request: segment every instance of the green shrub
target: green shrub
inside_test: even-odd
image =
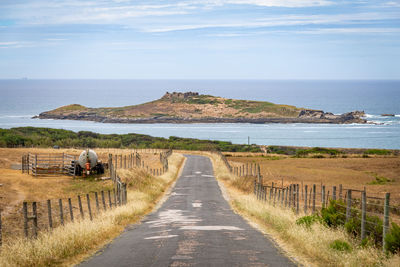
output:
[[[338,156],[336,155],[343,153],[339,151],[340,150],[326,148],[314,147],[315,148],[307,149],[300,149],[296,151],[296,157],[304,157],[310,154],[327,154],[331,156]]]
[[[388,150],[380,149],[369,149],[365,151],[364,150],[364,154],[377,155],[388,155],[392,154],[392,152]]]
[[[346,218],[344,214],[346,213],[345,203],[339,200],[331,200],[329,204],[326,208],[321,209],[321,214],[322,222],[328,226],[331,227],[336,227],[344,224]]]
[[[395,253],[400,253],[400,228],[397,224],[393,223],[392,222],[392,226],[388,234],[386,235],[385,240],[385,248],[388,252]]]
[[[338,240],[334,240],[334,241],[330,243],[330,248],[331,248],[338,251],[349,252],[353,249],[352,248],[346,241]]]
[[[372,181],[367,184],[374,185],[383,185],[389,183],[387,182],[391,182],[393,181],[385,177],[381,176],[378,175],[373,173],[372,175],[375,177],[375,180]]]
[[[191,138],[183,138],[171,136],[170,138],[153,137],[148,135],[138,134],[102,134],[86,131],[76,132],[58,129],[27,127],[21,127],[9,129],[0,129],[0,147],[22,147],[26,146],[45,147],[51,147],[55,145],[62,147],[81,147],[128,148],[151,148],[193,150],[213,150],[237,152],[261,152],[260,147],[253,145],[252,146],[246,145],[232,144],[231,142],[221,141],[204,140]]]
[[[313,223],[321,221],[320,217],[316,215],[307,215],[309,216],[304,216],[297,219],[296,222],[297,225],[302,225],[306,227],[307,228],[311,228],[312,224],[315,224]]]

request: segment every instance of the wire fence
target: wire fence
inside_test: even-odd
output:
[[[359,237],[362,241],[367,237],[373,240],[375,244],[380,246],[385,247],[385,237],[389,230],[389,223],[394,221],[398,222],[398,218],[390,215],[393,210],[399,209],[390,205],[390,193],[386,193],[382,202],[370,202],[377,199],[376,197],[369,198],[366,190],[362,191],[355,189],[344,189],[342,185],[336,186],[332,186],[332,191],[327,190],[326,185],[318,186],[316,184],[308,185],[292,184],[284,187],[276,185],[273,182],[269,185],[264,184],[261,176],[254,180],[254,193],[258,200],[268,203],[276,207],[287,209],[291,209],[297,214],[302,213],[306,215],[319,213],[323,215],[324,211],[330,208],[334,209],[334,216],[327,221],[333,225],[344,225],[348,231]]]
[[[388,232],[390,222],[394,222],[399,223],[400,207],[400,199],[390,199],[390,193],[385,193],[385,197],[380,197],[367,193],[366,187],[362,190],[349,188],[344,188],[342,184],[336,186],[328,187],[322,184],[318,185],[314,184],[310,185],[306,184],[291,184],[284,186],[283,182],[279,185],[273,182],[269,185],[264,183],[260,170],[260,165],[256,163],[248,163],[233,167],[227,162],[229,172],[238,177],[245,177],[250,179],[254,179],[254,187],[253,192],[260,201],[266,202],[274,206],[286,209],[291,209],[298,214],[301,212],[306,215],[311,214],[322,213],[329,208],[333,207],[335,215],[330,223],[337,225],[344,225],[348,231],[359,237],[363,241],[367,238],[373,239],[374,243],[385,249],[385,239]],[[221,153],[221,159],[225,158]]]
[[[40,201],[24,201],[21,206],[7,206],[0,210],[0,244],[12,242],[16,237],[37,238],[39,231],[51,231],[55,228],[71,222],[82,220],[86,218],[92,220],[104,212],[126,204],[127,202],[127,184],[125,184],[118,174],[118,169],[125,169],[140,168],[146,171],[153,176],[161,175],[168,170],[168,158],[172,154],[172,150],[143,150],[144,153],[148,152],[153,153],[159,152],[159,157],[161,168],[154,167],[152,162],[146,163],[143,156],[137,152],[120,155],[109,154],[108,159],[109,178],[112,182],[112,189],[86,193],[71,197],[44,200]]]

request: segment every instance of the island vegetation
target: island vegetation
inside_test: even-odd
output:
[[[121,107],[112,107],[93,108],[87,107],[77,104],[68,105],[49,111],[44,112],[33,118],[48,119],[60,119],[93,121],[107,123],[334,123],[338,124],[345,123],[367,123],[362,117],[364,112],[356,111],[337,115],[319,110],[299,108],[294,106],[277,104],[264,101],[242,100],[232,99],[208,95],[202,95],[196,92],[176,93],[166,93],[163,97],[157,100],[137,105]]]

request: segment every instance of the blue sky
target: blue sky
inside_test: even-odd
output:
[[[178,0],[170,1],[86,0],[54,1],[0,0],[0,78],[32,78],[77,79],[84,78],[107,79],[400,79],[400,0],[363,1],[303,0]]]

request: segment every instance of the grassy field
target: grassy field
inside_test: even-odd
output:
[[[0,253],[0,266],[69,266],[78,263],[96,251],[105,244],[122,232],[125,227],[129,224],[137,222],[144,215],[151,211],[167,189],[177,177],[184,160],[182,155],[174,153],[169,157],[169,168],[168,172],[158,177],[154,177],[145,172],[145,170],[136,168],[129,170],[121,170],[118,172],[122,179],[128,183],[128,201],[127,205],[102,212],[91,221],[86,216],[85,219],[79,219],[56,228],[52,232],[46,231],[40,231],[37,239],[31,240],[27,240],[23,238],[17,237],[4,243]],[[65,181],[64,186],[57,186],[57,180],[55,177],[53,181],[46,180],[48,184],[42,187],[36,187],[36,191],[44,191],[46,187],[57,187],[60,193],[64,190],[63,187],[69,183],[74,183],[74,181]],[[30,177],[18,177],[16,173],[16,179],[27,179]],[[157,154],[152,153],[155,160]],[[90,181],[82,181],[86,184]],[[68,178],[57,177],[67,180]]]
[[[23,201],[34,201],[38,202],[39,228],[47,228],[47,216],[46,203],[47,199],[52,199],[54,207],[54,225],[57,226],[60,222],[56,222],[58,199],[63,199],[65,208],[66,208],[67,198],[71,198],[76,214],[78,205],[77,200],[77,195],[85,196],[88,192],[93,196],[93,192],[107,191],[113,189],[112,182],[109,180],[96,179],[102,177],[108,177],[107,173],[103,175],[99,175],[89,178],[84,178],[78,177],[74,180],[72,176],[56,175],[43,175],[35,177],[17,170],[10,169],[11,165],[20,164],[22,155],[28,153],[48,154],[63,153],[78,156],[82,150],[72,149],[34,149],[22,148],[20,149],[0,148],[0,208],[2,216],[3,226],[3,241],[11,240],[16,236],[23,236],[23,220],[21,210]],[[159,153],[161,150],[148,149],[138,151],[145,163],[145,167],[150,165],[150,168],[162,168],[159,158]],[[107,161],[109,152],[115,155],[126,155],[134,150],[122,149],[95,149],[100,159]],[[87,210],[87,208],[84,204],[82,209]],[[66,215],[69,212],[65,210]]]
[[[257,163],[260,164],[261,174],[264,178],[264,182],[270,184],[273,182],[279,186],[283,183],[284,186],[293,183],[315,184],[319,186],[322,182],[328,188],[342,184],[344,188],[349,188],[362,190],[365,186],[369,195],[382,196],[386,192],[390,192],[393,200],[398,199],[400,203],[400,156],[377,156],[366,158],[360,156],[356,157],[340,158],[300,158],[278,155],[274,155],[267,157],[262,157],[259,153],[254,156],[248,156],[251,154],[240,154],[228,158],[229,162],[234,166],[239,166],[243,164]]]
[[[373,246],[361,246],[359,240],[355,239],[342,228],[329,228],[320,223],[316,223],[309,227],[297,224],[296,220],[305,214],[301,213],[297,215],[291,210],[273,206],[269,204],[258,201],[254,195],[238,185],[242,184],[242,180],[247,178],[240,178],[230,174],[223,162],[216,154],[204,154],[210,157],[213,163],[215,176],[223,185],[222,192],[227,191],[228,198],[231,205],[235,211],[243,216],[262,232],[277,243],[287,255],[296,261],[299,265],[312,266],[400,266],[400,259],[399,255],[385,255],[380,248],[376,248]],[[333,248],[332,244],[337,241],[349,243],[349,250],[340,250]],[[246,162],[249,158],[243,159],[235,159],[236,162],[241,163]],[[274,160],[270,162],[278,162],[281,160]]]

